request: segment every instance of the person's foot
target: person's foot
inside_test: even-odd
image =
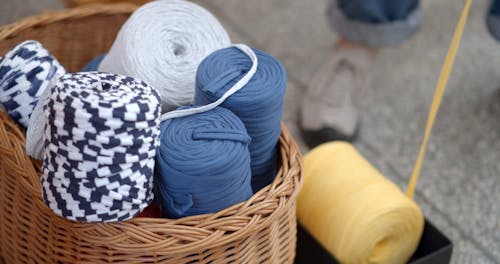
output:
[[[315,74],[303,99],[300,116],[300,126],[303,139],[309,147],[313,147],[324,142],[337,140],[352,141],[356,138],[359,128],[358,113],[351,100],[351,92],[354,87],[366,86],[368,81],[367,76],[364,69],[371,64],[373,55],[371,50],[367,48],[358,47],[341,40],[336,47],[330,59]]]

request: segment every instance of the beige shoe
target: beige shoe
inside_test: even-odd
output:
[[[368,80],[366,70],[373,62],[373,56],[369,50],[360,48],[344,47],[337,47],[329,60],[316,73],[313,78],[302,102],[300,121],[300,125],[303,138],[310,148],[324,142],[336,140],[353,141],[357,135],[359,128],[359,121],[358,112],[354,106],[351,99],[351,92],[354,87],[360,87],[368,84]]]

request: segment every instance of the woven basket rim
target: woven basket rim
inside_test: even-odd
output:
[[[37,15],[29,16],[9,24],[0,26],[0,41],[6,39],[13,37],[22,31],[27,30],[33,27],[44,26],[50,24],[69,20],[85,18],[90,16],[103,15],[129,14],[135,11],[139,6],[129,3],[120,3],[104,4],[94,3],[90,4],[61,10],[49,10]]]
[[[216,213],[187,217],[178,219],[150,218],[137,217],[127,221],[110,223],[82,223],[70,221],[54,214],[43,202],[40,183],[40,163],[31,159],[24,150],[25,138],[19,127],[8,116],[4,111],[0,111],[0,153],[7,153],[11,156],[12,149],[2,151],[1,145],[9,145],[15,149],[15,160],[18,167],[26,162],[33,164],[31,168],[22,168],[28,176],[25,182],[31,193],[36,197],[33,202],[42,203],[40,207],[44,214],[49,214],[55,225],[71,226],[71,228],[78,229],[78,235],[85,240],[95,241],[104,245],[112,241],[116,243],[125,236],[115,235],[104,238],[91,231],[98,225],[104,230],[111,230],[113,234],[121,233],[116,231],[120,231],[128,237],[133,237],[135,244],[128,241],[115,247],[133,252],[142,252],[146,243],[149,248],[155,248],[161,250],[168,248],[169,252],[183,253],[215,247],[235,241],[268,226],[293,205],[302,184],[302,164],[300,150],[283,123],[279,146],[279,151],[281,155],[281,166],[272,184],[262,189],[251,197],[248,201],[235,205]],[[100,4],[84,6],[60,11],[52,11],[26,18],[14,23],[0,27],[0,41],[13,37],[18,33],[34,27],[44,26],[52,23],[63,22],[94,16],[124,14],[131,14],[137,7],[136,5],[119,3],[121,4]]]
[[[295,200],[302,185],[302,165],[298,148],[293,140],[288,141],[287,137],[291,139],[288,131],[285,125],[282,126],[282,134],[279,144],[288,146],[288,148],[281,148],[281,156],[285,157],[287,149],[295,153],[296,158],[293,164],[285,164],[286,158],[283,159],[283,163],[273,183],[265,187],[255,194],[247,201],[237,204],[216,213],[192,216],[177,219],[137,217],[127,221],[107,223],[89,223],[75,222],[61,217],[52,212],[43,202],[39,178],[41,175],[40,162],[33,160],[25,153],[24,146],[25,142],[24,137],[20,129],[8,116],[6,112],[0,110],[0,123],[8,128],[10,136],[9,142],[13,149],[17,150],[17,157],[21,156],[22,163],[31,162],[34,166],[30,168],[21,168],[17,161],[10,166],[25,170],[30,177],[21,179],[26,188],[35,195],[34,202],[43,204],[43,213],[52,215],[52,220],[56,221],[55,225],[69,225],[82,231],[95,229],[96,224],[103,228],[107,228],[123,230],[129,236],[134,235],[141,236],[145,230],[151,232],[148,228],[168,230],[172,232],[171,237],[163,237],[154,242],[138,241],[137,245],[125,244],[123,248],[115,248],[139,252],[144,250],[144,243],[151,247],[165,248],[165,244],[169,244],[169,251],[175,251],[179,253],[191,251],[195,248],[203,249],[215,247],[232,242],[242,237],[268,226],[287,209],[290,204]],[[99,235],[88,234],[84,235],[80,232],[84,240],[96,241],[104,245],[111,241],[120,240],[119,236],[103,238]],[[273,194],[280,196],[278,200],[284,200],[271,212],[263,208],[267,205],[266,200],[272,199]],[[295,187],[292,193],[280,194],[280,187],[285,180],[292,181]],[[179,244],[174,243],[179,239],[176,235],[183,236],[189,232],[193,233],[193,237],[200,237],[188,243],[184,242]],[[284,175],[290,165],[295,165],[299,171],[294,175]],[[260,210],[265,210],[266,216],[262,217]],[[2,140],[0,136],[0,145],[4,145]],[[12,152],[12,148],[7,151]]]

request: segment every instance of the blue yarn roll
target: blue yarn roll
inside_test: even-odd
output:
[[[155,194],[166,217],[173,218],[216,212],[235,204],[249,199],[252,195],[251,185],[250,154],[247,146],[251,141],[242,122],[230,111],[222,107],[217,107],[209,111],[189,116],[165,120],[160,125],[160,145],[156,157]]]
[[[90,61],[82,70],[82,71],[87,72],[94,71],[98,71],[99,66],[104,58],[106,54],[101,54]]]
[[[271,183],[277,171],[277,146],[281,130],[281,124],[283,101],[287,83],[286,73],[282,64],[276,59],[270,55],[257,49],[253,49],[258,58],[258,64],[256,73],[244,87],[225,100],[221,105],[236,114],[243,122],[252,140],[249,149],[251,154],[252,186],[254,192]],[[252,65],[250,58],[235,46],[219,50],[209,55],[200,65],[197,72],[195,95],[195,104],[202,105],[216,101],[220,97],[248,72]]]

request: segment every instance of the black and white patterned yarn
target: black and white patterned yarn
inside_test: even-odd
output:
[[[39,97],[51,80],[57,76],[63,75],[66,71],[56,59],[37,41],[29,40],[18,45],[7,53],[3,58],[0,58],[0,103],[5,109],[12,119],[27,127],[32,112],[37,104]]]
[[[63,75],[51,89],[51,93],[44,107],[44,112],[47,119],[45,134],[45,147],[43,164],[42,189],[45,203],[57,214],[71,220],[90,222],[107,222],[128,220],[138,214],[153,201],[152,189],[156,150],[159,145],[159,118],[161,114],[161,100],[157,91],[145,83],[132,77],[100,72],[83,72]]]

